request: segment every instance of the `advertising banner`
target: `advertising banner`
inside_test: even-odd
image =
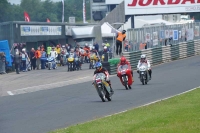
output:
[[[181,34],[184,38],[186,34],[186,29],[184,28],[182,28]]]
[[[150,33],[146,33],[146,34],[145,38],[147,38],[145,40],[147,41],[145,42],[150,42]]]
[[[20,28],[21,29],[20,32],[21,36],[33,36],[48,35],[61,35],[62,33],[61,26],[44,26],[34,25],[36,26],[32,25],[21,25]]]
[[[199,35],[199,26],[195,26],[194,34],[197,38]]]
[[[158,33],[157,32],[153,32],[153,46],[158,45]]]
[[[194,38],[194,32],[193,28],[189,28],[191,29],[187,29],[187,41],[195,39]]]
[[[179,39],[181,39],[181,34],[182,34],[180,30],[179,32]]]
[[[172,38],[173,38],[173,30],[169,30],[169,37]]]
[[[148,14],[159,14],[178,13],[195,12],[200,12],[200,0],[164,0],[124,0],[125,4],[125,15],[131,15]]]
[[[165,30],[165,37],[166,39],[169,38],[169,30]]]
[[[160,39],[165,39],[165,34],[164,30],[161,30],[160,33]]]
[[[179,35],[178,31],[179,30],[173,30],[173,40],[178,40],[178,33]]]

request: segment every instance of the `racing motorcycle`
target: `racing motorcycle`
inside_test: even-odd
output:
[[[125,86],[126,90],[131,89],[131,86],[133,82],[132,79],[133,78],[131,72],[131,71],[128,66],[127,64],[123,65],[120,65],[118,68],[118,72],[117,73],[123,85]]]
[[[148,83],[149,79],[148,67],[146,63],[142,63],[139,67],[139,69],[140,81],[141,81],[143,85]]]
[[[67,58],[68,64],[68,71],[74,71],[74,54],[72,53],[70,53],[68,59]]]
[[[75,57],[74,64],[75,69],[74,67],[74,69],[78,70],[76,71],[81,70],[81,64],[80,57],[76,56],[78,57]]]
[[[51,70],[52,68],[55,69],[57,68],[55,59],[53,57],[49,57],[48,59],[47,57],[48,65],[48,69]]]
[[[96,89],[98,94],[100,97],[103,103],[104,102],[106,101],[106,97],[108,101],[111,101],[112,97],[111,99],[112,94],[108,93],[110,92],[110,87],[108,83],[106,82],[105,78],[106,78],[104,73],[97,73],[94,80],[93,85],[94,85]]]

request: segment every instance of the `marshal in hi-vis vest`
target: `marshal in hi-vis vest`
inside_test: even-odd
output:
[[[118,34],[117,40],[122,42],[123,40],[126,36],[126,34],[122,34],[120,31]]]

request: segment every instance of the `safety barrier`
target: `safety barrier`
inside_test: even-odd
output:
[[[123,54],[128,60],[131,64],[133,70],[137,69],[137,66],[138,62],[140,59],[141,54],[145,54],[146,55],[148,60],[150,61],[151,65],[155,65],[171,61],[185,58],[196,55],[200,54],[200,40],[196,40],[192,41],[184,42],[174,45],[170,46],[166,46],[158,47],[153,48],[140,51],[128,52],[124,52]],[[117,65],[110,65],[110,74],[116,74]]]

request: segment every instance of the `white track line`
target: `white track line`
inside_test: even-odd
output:
[[[8,91],[6,92],[10,95],[14,95],[11,91]]]
[[[88,78],[90,77],[88,76],[84,77],[71,80],[69,80],[60,82],[45,84],[36,86],[28,87],[20,89],[17,89],[12,91],[8,91],[6,92],[10,95],[14,95],[13,92],[24,91],[24,92],[28,92],[28,90],[30,90],[34,88],[40,88],[49,86],[62,85],[60,86],[58,87],[61,87],[63,85],[62,84],[74,81]],[[44,89],[39,89],[42,90]],[[37,92],[37,89],[36,90]]]

